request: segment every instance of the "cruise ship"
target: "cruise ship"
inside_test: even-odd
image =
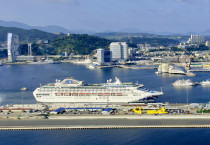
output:
[[[52,102],[56,103],[60,102],[85,103],[119,103],[140,102],[144,102],[151,101],[158,97],[159,96],[163,95],[163,91],[152,91],[145,88],[143,88],[143,85],[136,83],[129,82],[127,83],[123,83],[116,77],[114,82],[113,83],[111,79],[106,81],[108,82],[107,83],[99,84],[85,84],[84,81],[80,81],[75,79],[71,77],[67,78],[62,81],[58,80],[57,79],[55,83],[46,84],[48,85],[41,86],[34,91],[33,94],[35,98],[38,102]]]

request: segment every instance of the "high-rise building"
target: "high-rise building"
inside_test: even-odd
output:
[[[134,49],[132,48],[128,48],[128,53],[129,57],[132,57],[134,53]]]
[[[110,50],[112,53],[112,59],[114,60],[121,59],[121,46],[120,42],[112,42],[110,45]]]
[[[205,45],[209,48],[210,48],[210,41],[206,41]]]
[[[8,62],[15,62],[16,60],[16,56],[20,55],[19,50],[19,37],[11,33],[8,33],[7,40],[8,57]]]
[[[202,35],[191,35],[191,37],[189,39],[187,43],[192,44],[200,44],[204,42],[204,36]]]
[[[111,51],[109,51],[99,48],[101,49],[97,49],[97,62],[101,64],[104,63],[113,61],[112,60],[112,55]]]
[[[104,63],[104,49],[97,49],[97,62],[100,63]]]
[[[128,59],[128,44],[126,42],[122,42],[124,43],[121,43],[121,47],[122,45],[121,50],[121,58],[124,59]]]
[[[32,44],[30,42],[28,45],[28,56],[32,56]]]
[[[126,42],[112,42],[110,45],[110,50],[112,53],[112,58],[113,60],[128,59],[128,46]]]
[[[105,50],[104,53],[104,62],[112,62],[112,52],[107,50]]]

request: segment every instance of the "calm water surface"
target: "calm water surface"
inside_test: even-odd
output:
[[[99,83],[106,82],[106,80],[118,76],[123,81],[137,82],[144,84],[146,88],[156,90],[163,89],[164,95],[157,99],[156,102],[187,103],[187,92],[189,95],[189,102],[194,102],[205,103],[210,101],[210,88],[208,87],[197,86],[189,88],[174,88],[171,83],[172,83],[178,79],[185,79],[189,78],[196,82],[200,82],[210,77],[210,73],[197,73],[196,77],[181,76],[165,74],[161,75],[156,75],[154,70],[133,70],[117,68],[111,68],[90,70],[84,66],[65,63],[62,64],[48,65],[5,65],[0,67],[0,105],[20,103],[22,102],[20,88],[26,87],[30,90],[24,92],[24,103],[36,103],[36,102],[32,94],[35,88],[48,83],[55,82],[55,79],[63,79],[67,77],[72,76],[79,80],[83,80],[88,83]],[[33,145],[38,144],[42,144],[46,145],[51,144],[67,145],[72,144],[74,145],[79,144],[100,144],[104,145],[111,144],[153,144],[151,145],[160,144],[162,145],[167,144],[208,144],[210,141],[209,134],[210,136],[210,129],[99,129],[92,130],[74,130],[32,131],[0,131],[0,144],[4,145],[9,144],[13,145],[18,143],[22,145],[27,144]]]
[[[0,67],[0,105],[19,103],[21,103],[21,93],[20,88],[27,87],[29,90],[23,93],[24,99],[24,103],[36,103],[36,102],[32,94],[33,91],[42,84],[43,85],[49,83],[55,82],[55,79],[63,79],[67,77],[72,76],[79,80],[83,80],[87,83],[103,83],[110,78],[114,79],[117,75],[122,81],[133,82],[137,82],[144,84],[146,88],[159,91],[162,89],[164,93],[164,95],[157,99],[156,102],[187,103],[187,92],[189,97],[188,101],[191,102],[205,103],[210,101],[210,87],[204,87],[200,86],[200,85],[188,88],[176,88],[171,84],[178,79],[191,79],[195,82],[200,82],[210,77],[210,73],[197,73],[197,77],[191,77],[180,75],[172,75],[166,74],[158,75],[154,74],[155,70],[134,70],[118,68],[113,68],[97,69],[91,70],[82,65],[76,65],[68,63],[63,63],[61,64],[35,65],[5,65]]]
[[[195,145],[193,144],[204,145],[209,144],[210,140],[209,136],[210,130],[208,129],[94,129],[92,130],[63,130],[45,131],[47,130],[39,131],[0,131],[0,144],[5,145],[11,144],[30,145],[38,145],[36,144],[45,145],[49,145],[53,144],[60,145],[107,145],[111,144],[118,145],[141,145],[139,144],[148,145],[178,145],[176,144],[185,145]]]

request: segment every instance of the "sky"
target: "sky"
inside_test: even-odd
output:
[[[117,32],[121,31],[142,32],[170,32],[174,33],[193,32],[202,32],[210,28],[210,0],[0,0],[0,20],[9,21],[15,21],[27,24],[33,26],[40,26],[55,25],[63,27],[70,30],[80,30],[98,32],[103,32],[110,31]]]

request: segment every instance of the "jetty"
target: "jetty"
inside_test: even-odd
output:
[[[210,116],[206,118],[206,117],[199,118],[199,117],[195,118],[191,117],[175,118],[167,118],[165,115],[164,119],[159,116],[157,118],[153,117],[153,119],[149,118],[141,118],[141,116],[136,116],[136,119],[129,118],[129,116],[125,117],[119,118],[112,117],[102,118],[99,118],[95,117],[91,119],[78,119],[74,117],[74,119],[54,119],[32,120],[1,120],[0,130],[56,130],[77,129],[113,129],[134,128],[210,128]]]
[[[190,69],[192,70],[188,70],[191,72],[210,72],[210,69]]]

